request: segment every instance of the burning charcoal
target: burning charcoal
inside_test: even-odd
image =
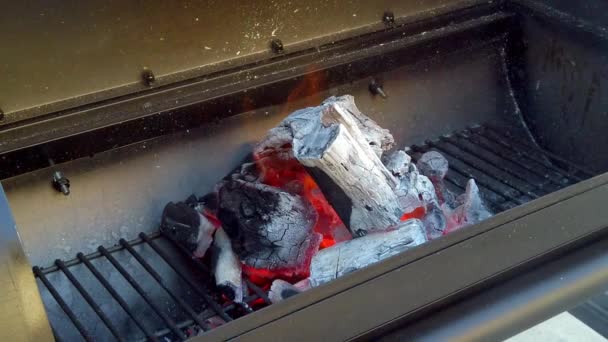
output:
[[[432,183],[426,176],[419,174],[418,170],[414,164],[410,164],[408,172],[399,178],[399,184],[395,191],[399,201],[399,205],[402,209],[404,214],[408,217],[421,218],[424,213],[426,208],[433,205],[437,206],[438,203],[434,188]],[[407,214],[411,214],[419,212],[421,213],[412,216]]]
[[[422,221],[426,230],[426,235],[428,240],[432,240],[442,236],[447,226],[446,218],[443,211],[435,204],[433,203],[427,206],[426,213],[423,218]]]
[[[259,183],[252,183],[239,180],[229,180],[222,183],[219,188],[219,206],[218,217],[231,240],[233,249],[245,264],[253,268],[273,271],[286,270],[293,273],[305,272],[307,268],[313,253],[317,249],[320,238],[312,229],[317,219],[316,213],[309,203],[299,196],[283,191],[278,188]]]
[[[415,219],[400,222],[394,229],[371,232],[362,237],[340,243],[317,252],[313,258],[310,271],[310,284],[314,287],[326,283],[339,277],[375,263],[421,244],[427,241],[425,230],[422,221]]]
[[[387,156],[384,157],[383,160],[385,166],[395,177],[400,178],[404,176],[408,173],[411,160],[411,157],[401,150],[393,152]]]
[[[285,281],[280,279],[275,279],[272,284],[268,296],[272,303],[276,303],[283,300],[293,296],[303,291],[295,286]]]
[[[453,231],[465,226],[477,223],[492,216],[489,210],[485,206],[479,192],[479,190],[474,180],[470,179],[467,183],[465,192],[460,199],[461,204],[448,215],[448,227],[446,233]]]
[[[331,97],[320,106],[303,109],[290,114],[277,128],[270,131],[267,137],[256,148],[256,154],[261,154],[267,150],[280,149],[287,145],[292,147],[293,155],[310,173],[335,211],[354,236],[375,229],[384,229],[398,223],[402,213],[394,190],[397,186],[397,180],[384,166],[379,158],[382,152],[393,146],[394,140],[388,131],[379,127],[374,121],[364,115],[357,109],[351,96],[344,96],[339,98]]]
[[[436,151],[430,151],[423,154],[419,159],[417,163],[417,166],[420,172],[430,178],[435,178],[443,179],[448,171],[448,162],[443,155]]]
[[[435,189],[435,192],[440,204],[446,203],[451,208],[455,208],[455,201],[454,196],[447,188],[445,184],[444,179],[448,171],[449,164],[446,158],[440,153],[436,151],[430,151],[423,154],[418,161],[417,165],[420,172],[421,173],[429,178],[433,184]]]
[[[192,252],[195,257],[202,258],[213,241],[213,234],[216,228],[210,221],[189,205],[183,202],[174,203],[170,202],[165,207],[163,211],[160,230],[164,234],[169,234],[176,240],[182,244]]]
[[[242,266],[238,258],[232,248],[230,239],[221,227],[215,233],[213,248],[213,268],[216,284],[218,287],[227,297],[235,302],[243,302],[243,292],[241,270]]]

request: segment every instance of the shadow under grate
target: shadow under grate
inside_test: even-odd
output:
[[[139,238],[128,242],[121,239],[117,245],[109,248],[99,247],[97,252],[86,255],[79,253],[75,259],[67,261],[57,260],[50,268],[33,267],[51,324],[58,340],[76,340],[80,339],[100,341],[129,340],[183,340],[213,327],[218,318],[226,322],[271,304],[265,292],[247,280],[246,287],[249,294],[242,305],[224,304],[215,288],[210,270],[199,260],[192,259],[189,252],[170,238],[157,233],[149,235],[140,232]],[[590,172],[537,147],[520,130],[487,126],[473,126],[459,132],[445,135],[418,145],[411,146],[407,151],[415,161],[426,151],[435,150],[443,154],[451,164],[446,178],[447,186],[457,193],[463,193],[468,178],[474,178],[487,205],[496,213],[514,207],[592,176]]]

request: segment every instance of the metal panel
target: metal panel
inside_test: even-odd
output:
[[[234,66],[271,57],[270,40],[276,38],[282,39],[287,53],[330,42],[351,35],[383,29],[382,17],[385,10],[392,10],[399,21],[415,20],[421,16],[436,15],[458,6],[462,7],[482,1],[464,0],[397,1],[393,0],[365,1],[312,0],[305,2],[223,0],[225,1],[85,1],[71,1],[53,2],[37,1],[13,2],[0,13],[0,39],[2,46],[0,57],[0,106],[7,115],[1,124],[7,124],[55,111],[147,89],[139,79],[143,68],[150,68],[157,76],[156,87]]]
[[[555,260],[542,267],[538,267],[477,295],[472,296],[447,308],[421,319],[410,325],[399,329],[384,336],[380,341],[401,341],[405,340],[428,341],[500,341],[570,308],[593,295],[608,289],[608,239],[604,238]],[[602,329],[607,330],[606,321],[603,321]]]
[[[53,339],[52,334],[42,302],[29,264],[22,250],[14,221],[3,190],[0,185],[0,312],[0,340],[7,341],[47,341]]]

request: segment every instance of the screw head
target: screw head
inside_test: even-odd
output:
[[[143,83],[147,86],[151,86],[155,81],[155,77],[154,73],[150,70],[148,69],[144,69],[141,75]]]
[[[395,22],[395,17],[393,12],[391,11],[385,11],[382,18],[383,22],[388,26],[393,26]]]
[[[271,41],[271,48],[273,52],[278,54],[284,52],[284,47],[282,42],[280,39],[276,38]]]

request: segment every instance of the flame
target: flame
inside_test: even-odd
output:
[[[288,114],[300,108],[319,105],[322,100],[321,93],[320,93],[327,83],[327,76],[325,72],[320,70],[314,70],[316,66],[310,66],[307,73],[303,77],[302,81],[298,83],[296,87],[289,93],[284,107],[281,112],[284,114]]]

